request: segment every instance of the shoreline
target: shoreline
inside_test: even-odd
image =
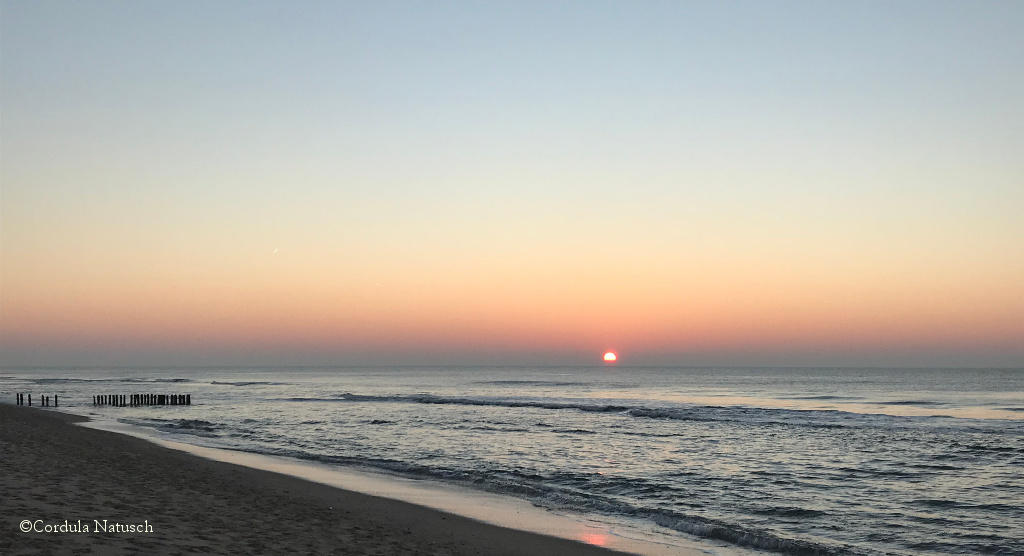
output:
[[[587,544],[493,525],[401,501],[358,493],[275,472],[207,459],[123,434],[74,425],[89,419],[73,414],[0,404],[0,449],[5,454],[0,463],[0,492],[4,493],[4,522],[0,528],[0,554],[109,554],[145,552],[156,554],[198,553],[213,554],[300,552],[322,554],[561,554],[585,556],[606,556],[627,554]],[[66,519],[74,530],[79,519],[90,532],[20,532],[21,521],[43,520],[39,527],[63,524]],[[113,532],[114,525],[146,524],[151,532]],[[110,529],[106,533],[94,531],[93,520],[106,521]]]
[[[0,543],[0,554],[37,553],[43,547],[46,553],[131,553],[144,550],[155,554],[195,552],[215,554],[294,551],[323,554],[558,554],[594,556],[634,553],[601,547],[606,538],[582,536],[593,544],[487,522],[400,499],[365,493],[290,473],[228,462],[163,445],[159,440],[90,426],[91,418],[67,412],[0,404],[0,449],[6,455],[0,463],[0,492],[7,493]],[[18,531],[21,520],[43,520],[41,526],[69,524],[72,530],[84,523],[90,532],[45,533]],[[112,524],[148,524],[151,532],[95,532],[94,519]],[[665,547],[666,554],[700,554],[701,547]]]
[[[405,502],[496,526],[603,547],[622,552],[647,556],[690,556],[707,553],[712,549],[718,556],[747,556],[752,550],[709,540],[692,540],[680,535],[657,535],[640,527],[623,529],[622,524],[613,523],[582,514],[568,514],[537,506],[524,499],[450,483],[405,477],[380,471],[354,468],[288,457],[206,446],[162,438],[148,429],[131,425],[91,420],[78,425],[132,436],[172,449],[186,452],[202,458],[283,474],[343,490]]]

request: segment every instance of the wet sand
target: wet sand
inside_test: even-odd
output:
[[[0,554],[245,554],[290,553],[308,554],[571,555],[600,555],[623,554],[595,546],[496,526],[400,501],[361,494],[276,473],[206,459],[124,435],[72,425],[86,418],[46,410],[0,404]],[[89,532],[21,532],[24,519],[39,528],[54,526],[87,527]],[[115,524],[138,527],[142,532],[114,532]],[[108,532],[96,532],[95,521],[107,522]]]

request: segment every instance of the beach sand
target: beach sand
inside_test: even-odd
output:
[[[72,425],[86,418],[46,410],[0,404],[0,554],[278,554],[416,554],[599,555],[622,554],[594,546],[496,526],[400,501],[356,493],[281,474],[209,460],[124,435]],[[20,530],[22,520],[43,520],[39,525],[87,525],[90,533],[25,533]],[[109,524],[150,524],[152,533],[95,533],[95,519]]]

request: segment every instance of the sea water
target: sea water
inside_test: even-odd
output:
[[[1024,554],[1024,369],[639,368],[635,367],[567,367],[88,369],[5,369],[0,378],[0,399],[12,404],[15,391],[58,396],[63,409],[142,428],[176,441],[384,473],[516,497],[555,512],[571,512],[629,524],[642,523],[666,536],[693,537],[789,554]],[[93,407],[93,394],[190,393],[193,406]]]

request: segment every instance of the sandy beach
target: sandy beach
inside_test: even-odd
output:
[[[204,459],[127,436],[73,425],[86,418],[46,410],[0,405],[0,514],[0,554],[186,554],[293,553],[316,554],[552,554],[583,555],[618,554],[600,547],[504,528],[399,501],[347,491],[280,474]],[[47,527],[70,530],[66,532],[46,532]],[[105,521],[107,532],[95,529]],[[23,526],[44,531],[21,531]]]

